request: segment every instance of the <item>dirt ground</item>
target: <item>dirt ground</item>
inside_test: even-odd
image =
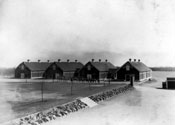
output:
[[[97,106],[92,108],[85,109],[62,118],[59,118],[44,125],[83,125],[135,125],[174,125],[175,121],[175,91],[173,90],[164,90],[152,88],[137,86],[135,86],[135,90],[129,91],[125,94],[121,94],[101,103]]]
[[[54,81],[50,80],[45,80],[44,82],[43,89],[44,90],[43,94],[44,102],[41,101],[42,96],[41,91],[41,85],[43,82],[42,80],[28,80],[24,80],[10,79],[4,80],[6,79],[1,79],[0,82],[0,96],[0,123],[17,118],[40,111],[45,110],[54,106],[63,104],[71,101],[75,99],[76,98],[86,97],[86,96],[94,94],[107,89],[113,88],[115,87],[116,88],[125,85],[124,83],[113,84],[109,85],[106,82],[105,87],[103,83],[99,84],[91,84],[90,89],[88,83],[77,82],[73,82],[72,92],[72,96],[71,93],[71,83],[69,82]]]
[[[129,91],[125,94],[121,94],[101,103],[97,106],[92,108],[82,110],[78,112],[74,113],[62,118],[58,118],[56,121],[52,121],[44,125],[83,125],[119,125],[174,125],[175,123],[175,90],[169,90],[161,89],[162,87],[162,82],[166,80],[167,77],[175,77],[175,72],[153,72],[153,79],[152,81],[140,84],[136,83],[135,85],[135,89],[131,91]]]
[[[136,84],[136,88],[135,90],[124,95],[120,95],[108,101],[102,103],[98,106],[91,109],[86,109],[75,114],[75,116],[72,114],[69,116],[55,122],[50,123],[56,124],[57,122],[63,124],[69,124],[70,121],[77,124],[85,122],[86,124],[97,123],[108,125],[117,123],[122,124],[128,123],[135,124],[139,123],[142,124],[150,124],[149,120],[155,122],[157,125],[160,120],[161,124],[175,122],[172,118],[174,115],[171,110],[175,111],[173,107],[175,95],[174,90],[166,90],[160,89],[162,85],[162,81],[166,81],[166,77],[170,77],[175,76],[175,72],[153,72],[153,79],[151,82],[147,82],[143,84]],[[70,83],[61,83],[56,81],[50,80],[44,81],[44,102],[41,102],[41,86],[42,80],[35,81],[23,79],[24,80],[12,79],[0,79],[0,123],[16,118],[52,107],[56,105],[65,103],[71,101],[76,98],[86,97],[86,96],[115,87],[120,87],[124,83],[114,83],[109,86],[105,86],[96,84],[93,85],[89,91],[89,84],[80,83],[74,84],[73,89],[73,95],[70,94]],[[90,123],[86,122],[84,119],[91,121]]]

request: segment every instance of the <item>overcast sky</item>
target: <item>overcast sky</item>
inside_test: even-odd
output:
[[[60,58],[65,61],[69,58],[73,62],[76,58],[84,63],[94,58],[98,60],[99,58],[103,60],[107,59],[115,65],[119,66],[121,65],[130,58],[135,59],[139,59],[149,66],[175,66],[175,1],[171,0],[0,0],[0,67],[14,67],[23,61],[29,59],[36,62],[39,58],[42,61],[55,61]]]

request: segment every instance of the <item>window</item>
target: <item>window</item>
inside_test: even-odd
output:
[[[99,77],[102,78],[106,78],[107,77],[107,73],[103,72],[100,72]]]
[[[147,78],[151,77],[151,72],[148,71],[147,74]]]
[[[21,65],[21,70],[24,70],[24,65]]]
[[[150,77],[150,73],[148,72],[146,72],[146,76],[147,78]]]
[[[66,78],[72,78],[74,76],[74,72],[63,72],[63,76]]]
[[[143,73],[143,77],[145,80],[146,76],[146,72]]]
[[[91,74],[87,74],[87,79],[92,79],[92,75]]]
[[[126,71],[129,71],[130,70],[130,66],[128,65],[126,65]]]
[[[88,65],[87,68],[90,72],[91,69],[91,65]]]
[[[56,66],[54,64],[52,68],[54,69],[52,70],[56,70]]]
[[[148,77],[147,76],[146,72],[142,72],[141,74],[140,72],[140,79],[144,79]]]
[[[35,71],[31,72],[31,78],[42,78],[43,76],[44,71]]]

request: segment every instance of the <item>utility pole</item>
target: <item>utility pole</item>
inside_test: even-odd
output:
[[[130,76],[130,85],[133,86],[134,86],[134,76]]]

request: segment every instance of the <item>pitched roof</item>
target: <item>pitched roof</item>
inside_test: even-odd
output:
[[[47,62],[24,62],[25,66],[26,66],[32,71],[44,71],[48,68],[51,63]]]
[[[151,69],[145,65],[145,64],[141,62],[133,61],[132,62],[128,61],[128,63],[129,63],[135,68],[139,71],[141,72],[146,71],[150,71]]]
[[[108,62],[90,62],[97,70],[102,71],[109,71],[109,69],[115,69],[115,67],[112,63]]]
[[[64,71],[74,71],[78,69],[81,69],[83,66],[83,64],[79,62],[56,62],[57,66]]]

